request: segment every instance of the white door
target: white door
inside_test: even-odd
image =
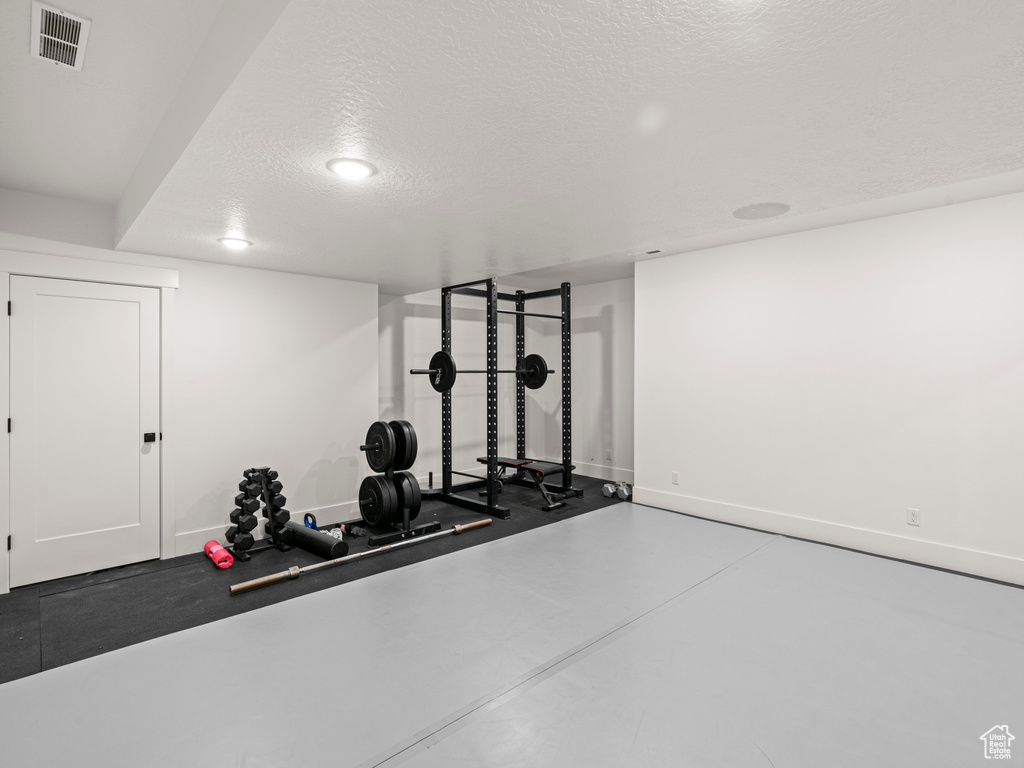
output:
[[[159,423],[159,291],[155,289],[11,275],[10,362],[10,486],[11,541],[10,578],[12,587],[159,557],[160,428]],[[146,442],[145,433],[153,433],[153,442]]]

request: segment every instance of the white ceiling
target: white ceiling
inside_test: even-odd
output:
[[[29,0],[0,2],[0,187],[106,204],[115,216],[111,246],[122,250],[254,266],[379,283],[383,293],[404,294],[497,273],[582,282],[630,275],[635,254],[655,249],[669,253],[950,201],[935,190],[971,181],[972,197],[1024,188],[1024,3],[1016,0],[667,0],[541,2],[330,0],[133,0],[61,0],[57,6],[93,20],[84,69],[78,74],[29,59]],[[361,184],[346,183],[328,173],[324,163],[336,155],[366,158],[381,172]],[[791,212],[769,224],[737,220],[731,211],[754,202],[790,204]],[[255,244],[241,255],[223,250],[215,238],[237,233]]]

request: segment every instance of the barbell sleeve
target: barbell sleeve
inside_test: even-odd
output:
[[[288,570],[261,577],[230,586],[230,594],[236,594],[256,588],[286,580],[297,578],[301,574],[301,569],[296,566],[292,566]]]

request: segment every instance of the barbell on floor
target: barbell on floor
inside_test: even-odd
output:
[[[429,375],[431,386],[438,392],[446,392],[451,390],[455,382],[458,372],[454,359],[451,354],[441,350],[432,355],[429,369],[411,369],[409,374]],[[543,357],[532,353],[523,359],[521,367],[495,371],[499,373],[515,373],[528,389],[538,389],[545,384],[548,374],[555,372],[549,369]],[[485,374],[488,370],[465,370],[461,373]]]
[[[266,585],[282,581],[296,578],[303,573],[338,565],[358,559],[371,556],[395,549],[423,543],[428,540],[449,535],[457,535],[461,533],[490,525],[492,520],[487,518],[460,525],[456,525],[451,528],[382,546],[376,549],[371,549],[302,567],[293,566],[287,570],[229,586],[229,592],[233,595]]]

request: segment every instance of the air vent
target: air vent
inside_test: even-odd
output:
[[[59,66],[81,71],[84,57],[84,53],[91,23],[89,19],[83,18],[33,0],[32,7],[31,51],[33,57],[49,61]]]

